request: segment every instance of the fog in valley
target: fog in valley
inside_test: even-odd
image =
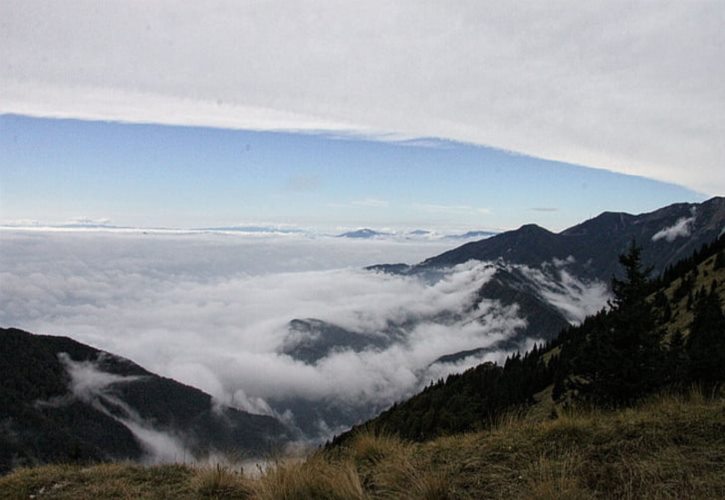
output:
[[[455,362],[437,363],[438,358],[452,353],[500,345],[527,324],[515,306],[478,298],[476,292],[497,271],[493,264],[470,261],[433,276],[399,276],[363,270],[364,265],[399,262],[413,264],[455,246],[457,242],[390,239],[360,240],[294,234],[256,235],[82,231],[75,232],[3,230],[0,239],[0,323],[43,334],[62,335],[130,359],[149,370],[209,392],[218,403],[261,414],[273,415],[296,428],[300,404],[336,408],[347,416],[328,422],[316,415],[314,438],[325,438],[419,390],[429,382],[487,360],[502,361],[511,349],[495,348]],[[583,284],[564,272],[565,263],[553,263],[561,268],[558,283],[549,283],[546,273],[524,269],[542,288],[545,298],[574,322],[605,305],[608,291],[601,283]],[[298,339],[291,334],[291,320],[316,320],[359,335],[365,341],[355,349],[334,346],[312,361],[290,355]],[[316,332],[296,333],[315,338]]]

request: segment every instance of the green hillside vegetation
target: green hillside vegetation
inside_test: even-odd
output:
[[[454,435],[416,444],[391,436],[360,433],[340,447],[316,453],[302,463],[280,463],[255,479],[231,468],[197,468],[181,465],[147,467],[127,464],[107,464],[84,467],[77,465],[56,465],[20,469],[0,479],[0,498],[224,498],[275,499],[373,499],[520,498],[545,499],[628,498],[725,498],[725,402],[693,392],[686,395],[654,396],[627,410],[565,410],[554,419],[536,421],[525,415],[505,415],[484,431]]]

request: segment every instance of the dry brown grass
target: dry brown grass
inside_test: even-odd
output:
[[[279,464],[268,469],[255,481],[254,498],[262,500],[305,500],[310,499],[353,500],[366,498],[358,473],[351,463],[344,461],[331,460],[318,453],[303,462]]]
[[[395,436],[384,434],[377,434],[370,431],[365,431],[357,434],[347,446],[348,452],[355,461],[360,465],[374,466],[382,462],[386,462],[397,461],[408,456],[411,452],[411,447]]]
[[[422,465],[416,452],[418,448],[394,436],[366,431],[355,436],[347,446],[343,454],[346,459],[354,463],[361,476],[367,495],[373,498],[418,499],[423,500],[430,499],[444,500],[449,498],[449,482],[444,473],[430,465]]]
[[[253,485],[253,481],[242,474],[243,473],[233,471],[229,468],[218,465],[215,467],[210,467],[197,470],[193,480],[194,491],[202,498],[217,498],[240,499],[247,499],[252,497],[254,492]]]
[[[404,458],[394,462],[382,464],[377,473],[376,490],[371,492],[374,496],[379,498],[419,500],[443,500],[451,498],[450,489],[450,483],[444,471],[416,462],[412,458],[406,459]]]
[[[529,467],[523,474],[526,479],[525,492],[524,497],[529,499],[544,500],[576,500],[592,498],[592,494],[583,487],[579,479],[580,475],[581,457],[573,453],[554,459],[542,456]]]
[[[119,463],[117,464],[102,464],[90,466],[66,465],[53,465],[31,468],[21,468],[4,477],[0,477],[0,498],[15,499],[44,498],[75,500],[83,498],[137,498],[141,499],[162,498],[192,498],[194,494],[190,482],[197,471],[183,465],[169,465],[150,467]]]
[[[636,408],[611,412],[574,409],[559,412],[558,419],[539,421],[513,415],[502,418],[492,430],[443,438],[423,444],[405,443],[392,436],[360,434],[344,448],[315,453],[303,462],[280,462],[253,479],[222,467],[199,469],[183,466],[144,467],[126,464],[108,464],[89,467],[57,465],[18,470],[0,479],[0,498],[119,498],[224,498],[277,499],[367,499],[526,498],[530,499],[641,498],[725,498],[725,399],[712,400],[695,391],[686,397],[665,395],[656,396]]]

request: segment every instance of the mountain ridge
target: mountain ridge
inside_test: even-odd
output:
[[[494,260],[502,258],[512,263],[534,266],[555,259],[565,259],[572,255],[576,261],[575,266],[583,277],[608,281],[617,271],[617,257],[634,238],[643,249],[643,258],[659,272],[690,254],[704,243],[716,239],[725,227],[725,197],[714,197],[699,204],[689,203],[676,203],[650,212],[634,215],[622,212],[605,212],[593,218],[556,233],[534,224],[526,224],[515,230],[504,232],[486,239],[469,243],[425,260],[410,268],[409,273],[421,269],[451,266],[470,260]],[[692,220],[682,228],[681,236],[674,233],[671,241],[666,238],[654,239],[659,232],[675,226],[679,220]]]

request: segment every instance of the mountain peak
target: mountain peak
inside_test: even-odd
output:
[[[529,224],[522,225],[517,231],[519,232],[532,233],[540,232],[551,233],[550,231],[543,227],[533,223],[529,223]]]
[[[615,212],[605,211],[595,217],[564,230],[559,234],[567,236],[592,234],[604,232],[621,231],[637,217],[633,215],[623,212]]]
[[[365,239],[368,238],[374,238],[378,236],[383,236],[389,234],[387,233],[380,232],[369,228],[364,228],[353,231],[346,232],[338,235],[338,237],[355,238]]]

